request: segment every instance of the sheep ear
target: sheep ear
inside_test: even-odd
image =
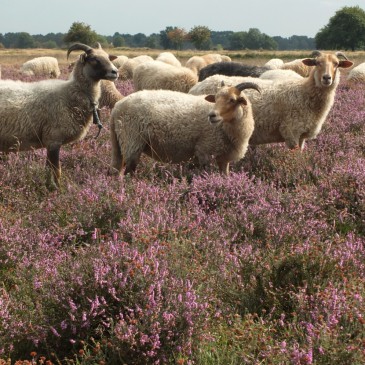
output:
[[[306,58],[308,59],[303,59],[302,62],[304,64],[307,66],[316,66],[316,60],[312,58]]]
[[[109,55],[109,60],[112,61],[118,58],[116,57],[118,56],[111,55]]]
[[[343,60],[339,62],[339,66],[338,67],[344,68],[348,68],[352,66],[353,66],[353,62],[352,62],[348,60]]]
[[[205,100],[209,101],[207,102],[215,103],[215,95],[207,95],[205,98]]]
[[[242,105],[247,105],[247,101],[246,98],[245,98],[241,96],[238,98],[237,97],[237,102]]]
[[[82,64],[84,64],[87,56],[86,54],[81,54],[80,56],[80,60]]]

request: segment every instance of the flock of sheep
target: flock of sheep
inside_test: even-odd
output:
[[[250,66],[231,61],[229,57],[216,54],[192,57],[183,65],[171,52],[163,52],[155,59],[149,56],[132,57],[108,55],[99,44],[95,49],[77,42],[68,49],[67,56],[73,51],[81,51],[81,55],[73,65],[69,80],[59,80],[60,71],[56,57],[40,57],[26,62],[20,70],[27,75],[46,75],[56,79],[31,82],[0,80],[0,151],[7,153],[42,148],[47,149],[48,187],[53,189],[59,187],[61,172],[59,153],[62,145],[84,138],[93,122],[101,126],[97,109],[106,106],[112,109],[110,121],[111,161],[109,172],[113,174],[133,173],[138,165],[141,155],[145,154],[159,161],[177,163],[195,159],[204,167],[214,157],[221,173],[229,174],[229,163],[243,159],[249,145],[255,145],[284,142],[291,149],[303,149],[305,140],[316,138],[334,102],[336,90],[340,79],[339,69],[352,67],[353,63],[342,53],[323,53],[316,51],[308,58],[285,63],[278,59],[272,59],[263,66]],[[127,96],[122,96],[113,83],[118,77],[123,80],[132,79],[135,91]],[[365,63],[352,69],[348,74],[348,82],[365,81]]]

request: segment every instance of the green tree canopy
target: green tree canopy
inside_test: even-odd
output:
[[[329,23],[318,32],[315,37],[316,47],[319,49],[341,49],[350,50],[361,49],[365,47],[365,11],[358,6],[353,7],[344,7],[336,12],[334,16],[330,18]]]
[[[193,43],[195,47],[199,50],[203,49],[204,42],[205,43],[206,43],[210,40],[211,32],[209,28],[205,26],[195,26],[190,30],[188,34],[189,40]]]
[[[71,26],[69,30],[66,34],[63,40],[67,43],[77,42],[86,44],[92,46],[94,46],[98,39],[98,36],[96,32],[92,30],[90,26],[84,23],[80,22],[74,22]]]
[[[176,27],[172,30],[169,31],[167,35],[173,45],[175,49],[177,49],[181,50],[183,44],[186,39],[187,33],[185,30],[186,29]]]

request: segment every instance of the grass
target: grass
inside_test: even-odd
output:
[[[219,175],[215,166],[205,173],[190,163],[179,165],[160,164],[144,156],[134,176],[116,178],[107,175],[110,157],[109,126],[110,109],[102,109],[103,130],[97,140],[94,126],[84,140],[61,148],[61,161],[63,172],[61,190],[50,193],[45,186],[45,151],[34,151],[0,156],[0,364],[196,364],[200,365],[235,364],[273,364],[362,365],[364,360],[365,306],[365,152],[364,148],[365,90],[363,85],[347,86],[344,76],[337,92],[335,104],[318,138],[308,142],[303,154],[290,152],[282,145],[270,145],[250,148],[244,159],[233,165],[229,178]],[[0,50],[3,78],[20,78],[19,63],[35,53],[5,55]],[[123,95],[131,92],[130,84],[117,83]],[[62,79],[68,76],[67,63],[62,61]]]

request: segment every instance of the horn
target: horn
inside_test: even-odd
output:
[[[81,50],[85,52],[89,52],[93,49],[87,45],[80,43],[76,43],[72,45],[71,45],[68,50],[67,55],[67,60],[69,56],[69,55],[72,51],[79,50]]]
[[[341,57],[342,57],[346,60],[348,60],[348,59],[344,53],[339,51],[335,53],[336,56]]]
[[[261,93],[261,89],[260,88],[257,84],[250,82],[243,82],[245,83],[240,83],[234,87],[240,91],[244,90],[249,88],[254,89],[260,93]]]
[[[317,57],[321,56],[322,53],[318,50],[314,50],[311,54],[311,57]]]

